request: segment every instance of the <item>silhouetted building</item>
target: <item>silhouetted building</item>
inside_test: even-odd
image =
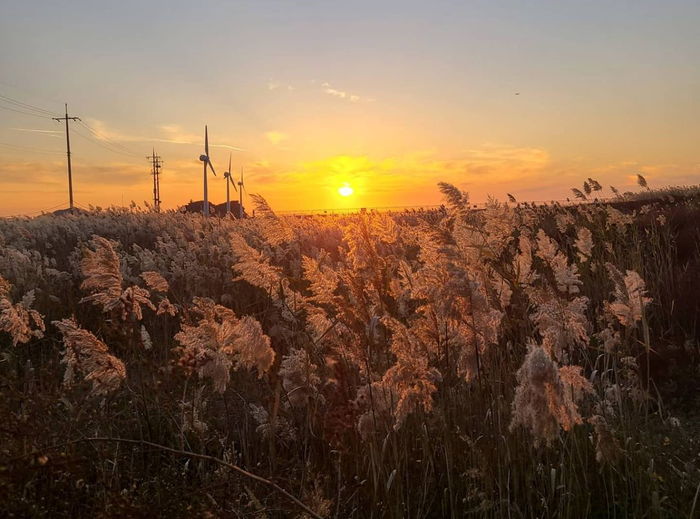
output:
[[[198,213],[203,213],[203,200],[192,201],[178,209],[183,212]],[[226,214],[226,203],[216,204],[209,202],[209,208],[210,216],[215,216],[224,217]],[[240,205],[238,201],[231,201],[231,215],[237,219],[241,213],[239,211]],[[243,214],[244,219],[248,217],[244,207]]]
[[[210,203],[210,210],[214,209],[217,215],[224,216],[226,215],[226,202],[212,206]],[[231,215],[237,218],[240,216],[240,205],[238,201],[231,201],[230,206]],[[245,208],[243,208],[243,217],[247,218],[248,216],[245,211]]]
[[[88,211],[86,211],[80,208],[76,207],[72,209],[68,208],[56,210],[48,214],[51,214],[55,216],[61,216],[69,214],[75,214],[73,215],[84,214],[88,214]]]

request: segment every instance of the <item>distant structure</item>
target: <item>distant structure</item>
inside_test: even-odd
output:
[[[191,201],[187,204],[179,208],[179,212],[196,213],[203,214],[204,202],[202,199],[198,201]],[[220,204],[215,204],[209,203],[209,216],[218,216],[223,217],[227,215],[227,205],[225,202]],[[231,210],[230,214],[236,218],[247,218],[248,216],[237,201],[231,201],[230,204]]]
[[[60,209],[47,214],[55,216],[78,215],[85,215],[89,214],[89,212],[80,208],[74,207],[76,208],[70,209],[71,208],[65,209]]]
[[[179,212],[196,213],[203,214],[204,203],[202,200],[196,201],[191,200],[189,203],[179,208]]]
[[[160,212],[160,205],[161,203],[159,187],[159,178],[161,171],[162,165],[162,161],[160,156],[156,154],[155,150],[153,148],[152,155],[147,157],[151,162],[152,169],[151,170],[151,174],[153,177],[153,207],[156,212]]]
[[[68,117],[67,102],[65,105],[65,116],[57,118],[51,118],[59,122],[65,121],[66,140],[67,150],[67,166],[68,172],[69,194],[69,209],[72,211],[74,208],[73,192],[72,179],[71,156],[70,146],[69,129],[69,121],[82,120],[78,117]]]
[[[240,179],[238,183],[239,189],[239,210],[238,215],[239,213],[239,218],[243,218],[245,217],[245,213],[243,207],[242,199],[243,195],[243,192],[245,188],[243,178],[243,166],[241,166],[241,170]]]
[[[208,132],[207,126],[205,124],[205,153],[199,156],[199,160],[203,163],[203,192],[204,196],[202,210],[205,217],[209,217],[208,187],[207,182],[207,168],[209,167],[214,175],[216,176],[215,171],[210,159],[209,155]]]
[[[222,216],[229,215],[235,218],[247,218],[248,216],[243,208],[238,201],[233,200],[228,203],[230,204],[224,203],[212,206],[216,210],[216,214]],[[230,210],[227,208],[230,207]]]
[[[231,153],[230,155],[228,169],[224,174],[224,178],[226,182],[226,213],[228,216],[231,212],[230,195],[230,185],[232,185],[237,192],[236,184],[233,180],[231,174]]]

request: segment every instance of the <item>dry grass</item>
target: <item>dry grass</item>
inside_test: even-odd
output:
[[[467,194],[443,184],[447,208],[390,215],[373,213],[331,217],[279,217],[271,210],[252,220],[204,219],[196,215],[115,210],[0,221],[0,419],[0,493],[7,515],[18,517],[304,517],[303,505],[322,517],[691,517],[699,508],[698,404],[700,285],[700,198],[696,189],[622,196],[611,203],[590,201],[601,185],[589,178],[580,191],[587,202],[574,207],[490,203],[484,210],[471,210]]]

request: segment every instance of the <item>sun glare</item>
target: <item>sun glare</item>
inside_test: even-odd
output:
[[[338,189],[338,193],[342,196],[344,197],[348,197],[352,195],[354,191],[353,190],[348,184],[342,186]]]

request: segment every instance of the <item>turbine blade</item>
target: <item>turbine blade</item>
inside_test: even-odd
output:
[[[232,154],[230,152],[229,163],[228,170],[230,176],[231,172],[231,158]]]
[[[228,179],[236,192],[237,192],[237,189],[236,184],[233,180],[231,175],[229,175]]]
[[[216,173],[212,164],[211,162],[207,157],[207,163],[211,169],[212,172],[216,177]]]
[[[208,129],[206,124],[205,126],[205,155],[209,156],[208,133]]]

